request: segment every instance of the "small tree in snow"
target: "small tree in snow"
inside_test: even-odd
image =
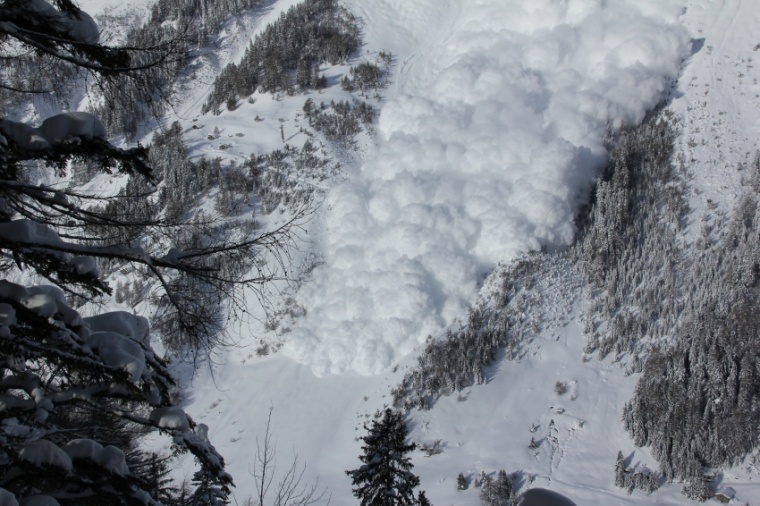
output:
[[[386,408],[381,419],[373,421],[370,427],[364,424],[368,434],[360,439],[364,440],[363,454],[359,457],[363,464],[359,469],[345,471],[352,479],[354,495],[361,500],[361,506],[385,506],[429,504],[423,493],[416,499],[412,490],[419,485],[419,478],[411,472],[413,466],[407,454],[417,448],[414,443],[406,444],[408,430],[402,414]]]
[[[512,482],[505,470],[500,470],[495,480],[488,475],[482,483],[480,495],[482,503],[486,506],[509,506],[514,498]]]

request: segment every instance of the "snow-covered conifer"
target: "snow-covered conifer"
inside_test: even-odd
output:
[[[370,426],[364,426],[369,433],[361,438],[364,442],[363,453],[359,458],[363,465],[354,470],[345,471],[352,479],[354,495],[361,500],[361,506],[401,506],[422,504],[414,495],[413,489],[419,485],[419,478],[411,472],[413,466],[407,454],[416,448],[415,444],[406,442],[408,431],[402,413],[386,408],[381,418],[373,420]]]

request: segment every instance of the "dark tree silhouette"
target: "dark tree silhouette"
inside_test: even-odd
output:
[[[406,424],[401,413],[387,408],[380,419],[373,420],[370,426],[365,425],[368,435],[361,437],[365,444],[362,448],[364,454],[359,457],[363,464],[359,469],[345,471],[352,479],[354,495],[361,500],[361,506],[387,506],[429,504],[423,493],[416,499],[412,490],[419,485],[419,478],[411,472],[413,466],[407,454],[416,448],[415,443],[406,443],[407,431]]]

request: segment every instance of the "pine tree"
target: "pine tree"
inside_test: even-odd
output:
[[[622,451],[619,451],[617,455],[615,469],[615,486],[623,488],[626,486],[626,468]]]
[[[482,481],[480,496],[482,503],[486,506],[509,506],[513,498],[513,490],[512,481],[503,469],[499,471],[496,480],[488,476]]]
[[[364,440],[363,454],[359,457],[363,465],[357,469],[345,471],[352,479],[354,495],[361,500],[361,506],[393,506],[400,505],[407,506],[423,504],[419,498],[415,498],[413,490],[419,483],[419,478],[411,472],[413,466],[409,457],[404,456],[416,448],[416,443],[406,444],[408,429],[401,413],[386,408],[381,419],[373,421],[370,427],[364,424],[368,434],[360,439]],[[419,497],[425,498],[422,492]]]

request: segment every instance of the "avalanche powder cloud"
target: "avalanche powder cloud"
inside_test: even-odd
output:
[[[398,10],[399,30],[409,29],[410,39],[433,41],[407,50],[411,55],[397,54],[402,91],[384,106],[379,122],[379,146],[349,181],[335,188],[328,197],[323,244],[325,261],[297,294],[308,314],[294,328],[285,349],[293,358],[310,364],[317,375],[354,370],[362,374],[378,374],[464,313],[476,294],[482,274],[496,263],[542,247],[569,246],[575,234],[573,218],[606,156],[601,142],[607,123],[634,125],[659,101],[690,51],[690,39],[677,23],[681,10],[678,2],[666,0],[451,0],[445,4],[439,0],[377,0],[377,10]],[[427,14],[442,8],[450,11],[433,24]],[[442,34],[437,21],[448,15],[453,27]]]

